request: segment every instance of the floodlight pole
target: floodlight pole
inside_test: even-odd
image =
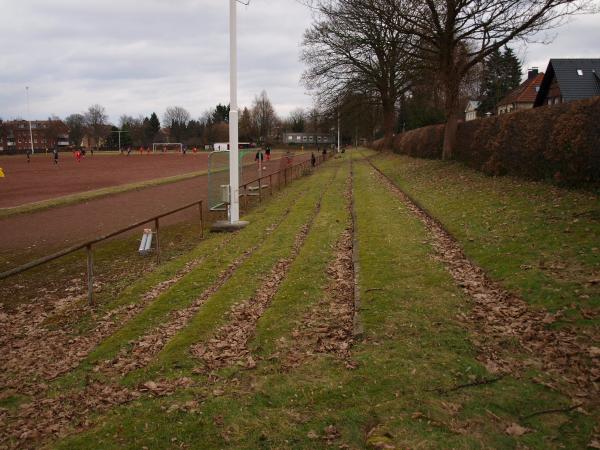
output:
[[[230,150],[229,155],[230,177],[230,194],[229,217],[231,224],[239,222],[239,171],[238,126],[237,84],[237,0],[230,0],[230,86],[230,102],[229,125],[229,136]]]
[[[27,105],[27,111],[29,126],[30,141],[31,149],[31,153],[33,156],[34,152],[33,142],[32,131],[31,120],[29,102],[29,87],[27,86],[24,88],[26,89]]]

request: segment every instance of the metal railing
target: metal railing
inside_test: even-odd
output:
[[[4,272],[0,273],[0,280],[13,276],[81,250],[85,249],[87,256],[87,273],[88,295],[88,303],[93,306],[93,275],[94,271],[93,260],[93,247],[98,244],[104,241],[149,223],[154,223],[156,239],[156,256],[157,264],[160,263],[160,219],[193,207],[198,206],[201,229],[201,238],[203,237],[204,229],[203,200],[198,200],[175,209],[147,219],[137,222],[126,227],[83,243],[68,248]]]
[[[87,257],[87,271],[88,301],[89,305],[94,305],[94,266],[93,247],[104,241],[149,223],[154,223],[156,239],[156,256],[157,264],[160,263],[160,219],[193,207],[198,206],[201,229],[201,239],[204,235],[204,229],[203,200],[198,200],[167,212],[140,221],[118,230],[91,240],[65,249],[53,254],[43,257],[7,271],[0,273],[0,280],[17,275],[34,268],[81,250],[85,249]],[[273,178],[277,175],[277,187],[280,191],[283,177],[284,187],[294,179],[302,176],[303,170],[311,170],[327,160],[327,155],[317,155],[314,166],[310,159],[289,166],[272,173],[247,182],[242,185],[245,207],[248,207],[248,186],[258,182],[258,196],[259,204],[262,200],[263,180],[269,179],[270,194],[273,195]]]
[[[263,188],[268,188],[271,196],[273,193],[273,179],[277,178],[277,187],[278,191],[281,190],[282,182],[282,177],[284,187],[294,179],[302,175],[303,171],[312,170],[327,160],[327,154],[316,156],[314,166],[312,165],[312,161],[309,159],[286,167],[270,174],[262,176],[247,182],[241,185],[241,194],[240,196],[244,198],[244,208],[247,209],[248,205],[248,198],[251,196],[257,196],[259,203],[262,202],[263,193],[262,195]],[[257,183],[257,193],[253,194],[249,187]],[[263,180],[268,180],[269,180],[268,184],[263,184]]]

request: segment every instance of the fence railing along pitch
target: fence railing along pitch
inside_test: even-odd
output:
[[[137,222],[128,226],[88,241],[65,249],[50,255],[43,257],[7,271],[0,273],[0,280],[8,278],[81,250],[85,249],[87,257],[87,269],[88,303],[93,306],[94,300],[94,293],[93,280],[94,269],[93,246],[104,241],[152,222],[154,222],[156,239],[156,254],[157,264],[160,263],[160,219],[193,207],[198,205],[201,229],[201,239],[204,235],[204,229],[203,200],[198,200],[161,214]],[[278,182],[278,189],[281,190],[281,173],[283,172],[285,186],[295,178],[301,176],[300,168],[312,167],[312,160],[307,160],[290,166],[268,175],[263,176],[243,184],[245,203],[247,207],[248,186],[258,182],[258,194],[259,202],[262,202],[262,180],[269,178],[270,193],[272,194],[272,177],[277,174]],[[326,155],[320,155],[316,158],[315,166],[319,165],[327,159]]]

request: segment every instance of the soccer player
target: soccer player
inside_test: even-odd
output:
[[[56,147],[54,147],[53,152],[53,156],[54,164],[57,165],[58,163],[59,155],[58,148]]]

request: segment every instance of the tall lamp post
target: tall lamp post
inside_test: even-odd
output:
[[[29,87],[27,86],[24,88],[26,89],[27,105],[27,111],[29,126],[30,141],[31,149],[31,153],[33,156],[34,150],[33,143],[32,130],[30,113],[29,100]]]
[[[248,222],[239,220],[240,213],[239,204],[239,153],[238,130],[238,116],[239,114],[237,102],[237,2],[248,5],[250,1],[232,0],[229,1],[230,18],[230,102],[229,125],[229,172],[230,177],[229,188],[229,196],[228,221],[216,221],[211,228],[215,231],[233,231],[246,226]]]

